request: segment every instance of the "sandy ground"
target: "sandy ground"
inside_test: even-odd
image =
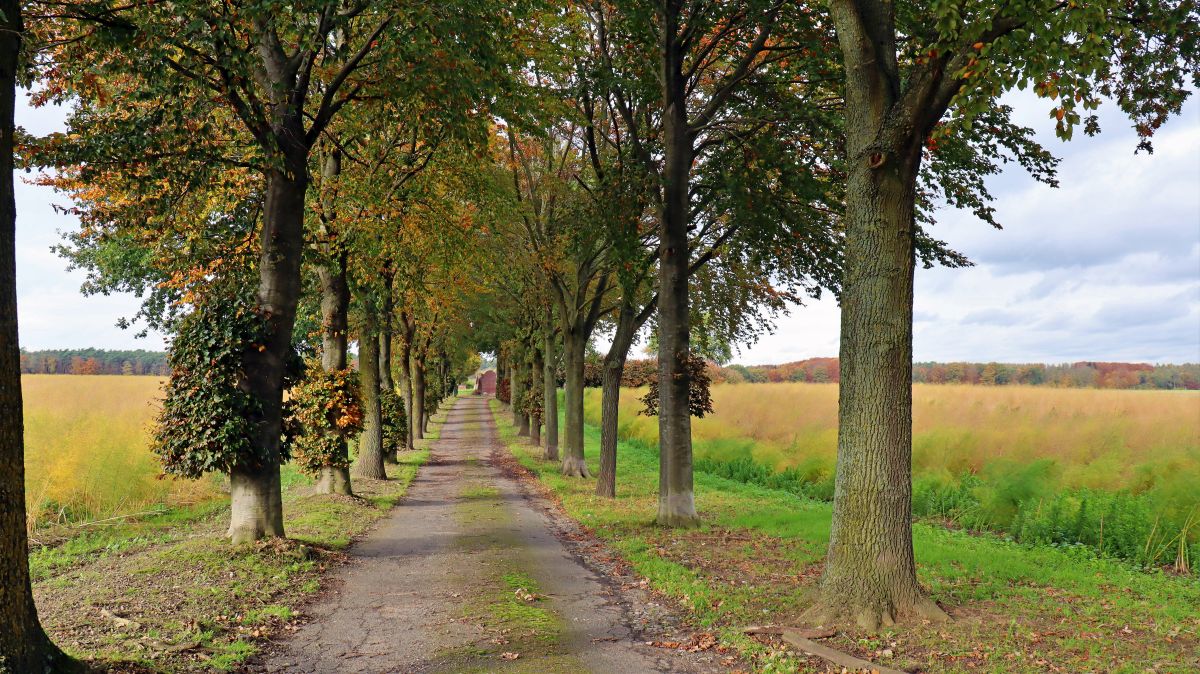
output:
[[[504,469],[492,417],[484,398],[469,396],[457,400],[432,451],[430,462],[421,469],[402,504],[349,552],[353,562],[338,570],[331,589],[304,610],[311,620],[249,669],[256,672],[585,672],[608,673],[729,671],[716,651],[691,652],[647,646],[646,641],[686,641],[690,635],[679,632],[670,613],[628,578],[586,555],[596,544],[579,545],[578,530],[564,517]],[[514,573],[533,579],[538,598],[530,602],[543,618],[534,628],[498,628],[488,606],[505,605]]]

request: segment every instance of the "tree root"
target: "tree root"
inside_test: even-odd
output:
[[[586,479],[591,477],[590,473],[585,460],[581,458],[576,458],[567,456],[562,459],[561,471],[564,476],[582,478]]]
[[[804,621],[819,626],[831,626],[851,621],[859,628],[868,633],[877,633],[881,628],[890,628],[913,619],[933,623],[941,623],[951,621],[951,617],[931,599],[921,594],[917,599],[906,606],[897,607],[891,602],[869,602],[841,601],[825,596],[803,614]]]

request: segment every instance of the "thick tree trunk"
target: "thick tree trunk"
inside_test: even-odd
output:
[[[838,453],[831,538],[821,590],[825,622],[846,616],[871,631],[906,614],[933,618],[942,612],[924,596],[916,579],[911,527],[911,376],[913,276],[913,218],[914,180],[894,169],[878,171],[864,167],[851,171],[848,186],[846,273],[842,302]]]
[[[916,180],[925,133],[909,124],[889,124],[889,117],[906,114],[895,106],[900,87],[890,6],[875,5],[864,20],[857,6],[841,0],[832,6],[847,73],[847,147],[849,172],[846,190],[846,244],[841,323],[838,455],[831,536],[819,600],[809,615],[822,624],[849,617],[869,631],[905,616],[944,620],[945,614],[923,594],[916,578],[911,526],[912,330]]]
[[[22,31],[20,3],[12,0],[0,0],[0,159],[0,672],[22,673],[66,670],[70,662],[51,642],[41,627],[32,594],[29,571],[25,491],[23,416],[18,338],[15,255],[15,230],[16,212],[13,181],[15,85]]]
[[[602,384],[600,458],[600,465],[596,491],[597,495],[611,498],[615,496],[620,388],[628,353],[639,326],[631,303],[622,301],[619,311],[616,331],[612,343],[603,363]]]
[[[359,367],[362,404],[364,417],[363,430],[359,437],[358,454],[354,467],[354,475],[374,479],[386,479],[382,442],[382,423],[379,393],[379,344],[376,320],[369,307],[364,312],[364,323],[359,337],[360,360]]]
[[[318,475],[315,487],[317,493],[348,495],[353,495],[349,467],[322,466]]]
[[[410,417],[410,422],[415,426],[414,439],[423,439],[425,435],[425,398],[426,392],[425,369],[423,360],[418,358],[414,360],[411,370],[411,374],[413,381],[413,413]]]
[[[334,258],[316,267],[321,291],[322,335],[322,368],[327,372],[344,370],[347,364],[348,314],[350,295],[346,271],[346,252],[327,250],[326,254]],[[352,489],[347,462],[347,442],[343,434],[331,429],[326,432],[333,436],[339,447],[335,457],[341,461],[321,467],[316,485],[317,493],[352,495]],[[327,157],[322,176],[328,181],[336,181],[341,171],[340,153],[334,151]],[[336,203],[326,203],[327,218],[335,220]]]
[[[586,478],[590,475],[584,456],[583,413],[584,363],[586,340],[574,330],[567,330],[564,339],[564,362],[566,371],[565,394],[565,446],[563,453],[561,468],[563,475]]]
[[[332,264],[319,266],[317,270],[322,294],[321,308],[323,325],[322,368],[327,372],[346,369],[347,360],[347,335],[348,325],[347,316],[350,295],[346,275],[346,257],[342,252]],[[336,435],[339,446],[338,456],[343,460],[340,464],[323,466],[316,487],[317,493],[351,495],[352,491],[348,467],[345,462],[347,447],[346,439],[343,435],[332,430],[328,433]]]
[[[552,310],[547,308],[547,329],[544,341],[544,358],[543,387],[545,427],[545,442],[543,456],[544,460],[557,461],[559,441],[558,422],[557,391],[555,347],[554,332],[552,328]]]
[[[658,523],[667,526],[695,526],[699,521],[694,505],[689,400],[690,379],[687,365],[690,347],[689,304],[688,288],[690,259],[688,242],[689,188],[693,148],[687,120],[685,81],[682,71],[683,54],[676,38],[679,30],[677,14],[669,13],[665,17],[661,46],[664,114],[664,163],[663,204],[660,220],[660,251],[658,325],[659,347],[659,385],[660,479]]]
[[[228,535],[235,542],[251,541],[266,537],[284,537],[280,474],[280,446],[285,365],[292,349],[292,331],[300,292],[305,198],[308,184],[307,171],[308,148],[300,145],[304,136],[302,120],[289,116],[274,134],[281,139],[284,165],[267,172],[260,254],[258,304],[263,316],[267,317],[268,329],[263,350],[249,350],[245,358],[248,390],[257,400],[261,410],[255,439],[262,461],[237,466],[231,473],[231,522]]]
[[[231,519],[229,534],[234,544],[254,541],[267,536],[282,536],[282,509],[280,476],[277,464],[275,470],[233,470],[230,475]]]

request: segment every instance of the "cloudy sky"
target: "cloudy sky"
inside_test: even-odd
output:
[[[1194,101],[1155,138],[1155,155],[1134,154],[1135,136],[1112,110],[1105,110],[1105,132],[1098,138],[1079,137],[1067,145],[1054,140],[1045,102],[1028,97],[1012,97],[1018,120],[1045,133],[1041,140],[1063,157],[1059,190],[1037,184],[1016,168],[990,182],[1003,230],[995,230],[964,212],[942,210],[934,234],[970,257],[978,266],[959,270],[917,270],[915,359],[944,361],[1061,362],[1079,360],[1200,362],[1200,101]],[[162,336],[140,339],[115,325],[117,317],[133,315],[139,302],[131,296],[84,297],[78,292],[83,273],[69,272],[49,248],[77,223],[50,208],[64,199],[41,187],[17,185],[17,237],[20,338],[24,348],[163,348]],[[773,334],[741,350],[737,362],[772,363],[838,354],[838,309],[831,299],[796,308],[780,319]],[[17,122],[34,134],[61,128],[62,111],[20,108]]]

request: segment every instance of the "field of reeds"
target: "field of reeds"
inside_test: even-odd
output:
[[[24,398],[26,453],[26,494],[30,529],[58,523],[94,522],[117,516],[194,503],[210,498],[218,492],[210,480],[190,481],[164,477],[157,459],[148,449],[150,431],[163,379],[150,376],[25,375],[21,378]]]
[[[914,511],[918,516],[945,521],[953,526],[999,532],[1023,542],[1084,547],[1145,566],[1169,565],[1183,571],[1200,564],[1200,393],[1183,391],[1102,390],[919,384],[914,386]],[[793,492],[819,500],[831,500],[836,449],[837,385],[836,384],[726,384],[713,386],[714,415],[692,421],[697,470]],[[640,415],[639,391],[623,392],[620,437],[651,446],[657,443],[657,419]],[[599,390],[588,390],[586,422],[599,424]]]

